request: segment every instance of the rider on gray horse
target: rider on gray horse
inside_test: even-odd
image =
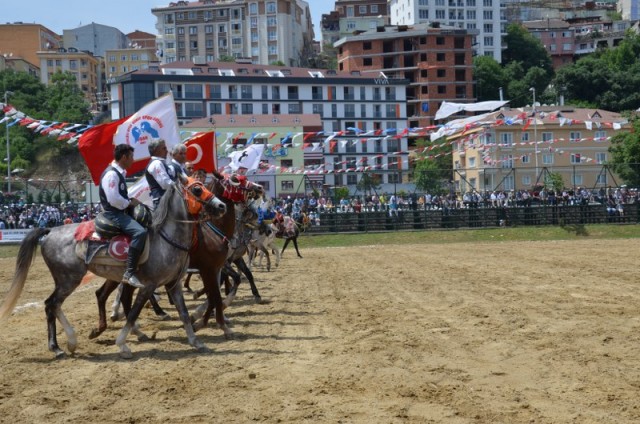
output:
[[[145,171],[145,176],[150,188],[150,192],[153,203],[154,209],[156,209],[160,199],[170,185],[175,179],[175,174],[173,174],[173,169],[168,166],[166,159],[168,151],[165,141],[161,139],[154,139],[149,142],[148,149],[151,156],[151,159]]]
[[[123,232],[131,237],[131,242],[129,247],[126,270],[122,278],[122,282],[127,283],[137,288],[145,287],[135,275],[139,259],[144,249],[147,235],[147,230],[130,216],[126,211],[129,207],[133,208],[140,203],[136,198],[129,199],[125,180],[126,170],[133,164],[134,148],[126,144],[120,144],[115,147],[114,154],[114,161],[106,168],[101,177],[99,192],[100,201],[103,209],[104,216],[116,223]]]

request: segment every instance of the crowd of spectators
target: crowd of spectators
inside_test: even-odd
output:
[[[628,189],[625,185],[618,188],[602,189],[589,189],[580,187],[575,190],[567,189],[560,191],[544,190],[537,191],[521,190],[493,191],[480,192],[473,190],[462,194],[434,195],[428,193],[392,194],[383,193],[336,199],[326,196],[316,196],[312,194],[286,197],[275,200],[273,208],[292,217],[299,222],[305,221],[313,225],[320,225],[320,215],[324,213],[346,213],[385,212],[392,216],[404,211],[415,210],[437,210],[475,208],[525,207],[541,205],[553,206],[558,205],[576,205],[599,204],[605,207],[609,215],[624,215],[624,205],[640,201],[638,189]],[[0,209],[0,229],[27,229],[37,227],[50,227],[93,219],[100,211],[100,205],[68,202],[59,204],[27,204],[21,199],[15,202],[3,204]]]
[[[440,195],[427,193],[393,194],[386,193],[366,195],[358,195],[347,198],[333,199],[327,196],[316,196],[312,194],[282,198],[276,201],[276,208],[286,214],[297,218],[303,214],[310,217],[314,220],[319,219],[319,214],[330,213],[386,212],[392,215],[402,211],[417,210],[432,210],[476,208],[526,207],[535,206],[564,206],[598,204],[603,205],[610,214],[622,214],[625,204],[636,203],[639,199],[638,189],[628,189],[625,185],[619,188],[601,189],[590,189],[579,187],[575,190],[567,189],[558,191],[543,189],[538,191],[526,190],[501,190],[480,192],[474,190],[459,194]]]
[[[0,229],[26,229],[38,227],[46,228],[65,224],[76,223],[89,220],[94,218],[100,210],[100,204],[89,204],[68,202],[57,205],[53,204],[27,204],[22,200],[17,200],[19,201],[3,204],[0,210]]]

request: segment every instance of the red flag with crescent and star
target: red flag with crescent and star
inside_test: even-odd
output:
[[[214,131],[211,131],[197,134],[193,137],[184,142],[187,147],[186,160],[194,165],[194,170],[203,169],[208,173],[210,173],[217,169],[216,164],[217,160],[216,149],[216,139]]]

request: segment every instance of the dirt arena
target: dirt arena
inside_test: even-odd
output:
[[[256,277],[265,303],[256,305],[246,284],[229,313],[237,337],[228,342],[213,325],[197,334],[214,353],[199,354],[189,347],[174,309],[171,321],[158,321],[149,309],[143,310],[141,325],[155,340],[143,343],[129,337],[134,360],[121,360],[113,342],[122,323],[113,323],[97,341],[87,339],[97,317],[93,292],[100,282],[97,278],[81,288],[65,302],[65,312],[79,334],[77,354],[57,361],[47,349],[45,317],[42,303],[54,286],[38,253],[17,311],[0,329],[0,423],[211,423],[215,422],[320,423],[634,423],[640,422],[640,299],[636,266],[640,239],[519,243],[485,243],[313,249],[301,247],[305,259],[298,259],[288,250],[279,269],[271,272],[256,268]],[[1,259],[0,290],[3,297],[13,272],[14,259]],[[58,328],[60,345],[66,349],[66,337]],[[197,304],[189,298],[190,309]]]

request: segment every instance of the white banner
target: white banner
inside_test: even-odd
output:
[[[177,117],[173,95],[170,91],[169,93],[147,104],[134,114],[126,121],[119,126],[114,137],[114,144],[127,144],[134,147],[134,160],[137,161],[146,159],[150,157],[148,150],[148,143],[153,139],[160,138],[164,140],[169,151],[177,144],[181,143],[181,139],[179,134]]]
[[[8,229],[10,230],[0,230],[0,244],[5,243],[17,243],[21,242],[31,229],[18,229],[14,230]]]
[[[264,144],[252,144],[243,150],[232,152],[228,157],[232,159],[229,165],[234,172],[242,168],[249,170],[256,170],[259,166],[261,157],[264,149]]]

